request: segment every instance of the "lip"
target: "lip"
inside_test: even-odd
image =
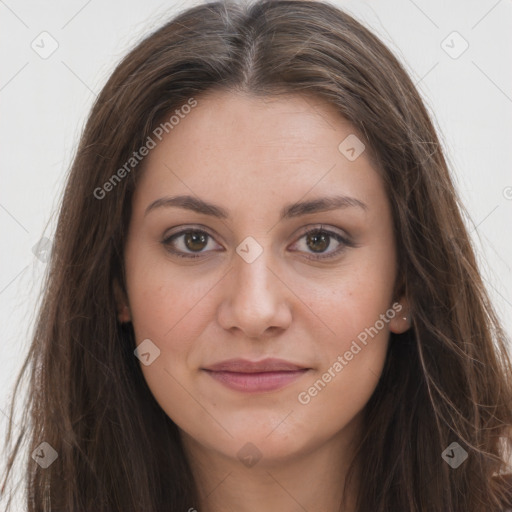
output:
[[[231,389],[244,392],[264,392],[273,391],[284,387],[302,376],[310,370],[309,368],[280,359],[275,359],[270,358],[259,361],[252,361],[241,359],[233,359],[220,362],[201,369],[214,379]]]
[[[255,373],[262,372],[288,372],[306,369],[306,367],[301,365],[295,364],[282,359],[268,358],[258,361],[254,361],[238,358],[224,361],[210,365],[202,369],[217,372]]]

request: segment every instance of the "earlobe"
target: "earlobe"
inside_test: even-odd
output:
[[[131,322],[131,317],[129,308],[127,305],[123,305],[120,312],[118,309],[118,321],[121,323],[127,323]]]
[[[117,281],[114,281],[114,293],[116,305],[118,322],[123,323],[127,323],[131,322],[131,315],[129,307],[127,303],[128,302]]]
[[[396,313],[394,317],[390,320],[389,325],[390,331],[394,333],[399,334],[406,332],[412,325],[412,321],[410,309],[408,302],[403,296],[398,302],[393,305],[393,309]]]

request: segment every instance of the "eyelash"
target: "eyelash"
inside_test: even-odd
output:
[[[323,226],[319,226],[304,232],[298,240],[313,234],[324,234],[336,240],[341,246],[333,252],[325,256],[320,254],[312,256],[306,256],[307,259],[314,260],[324,260],[336,257],[337,256],[348,247],[356,247],[356,244],[352,242],[338,233],[323,228]],[[184,253],[170,248],[173,241],[181,236],[192,233],[204,234],[209,238],[213,239],[213,237],[205,230],[193,228],[188,228],[171,235],[160,242],[165,246],[167,251],[178,257],[192,259],[197,258],[202,256],[203,252],[195,253]]]

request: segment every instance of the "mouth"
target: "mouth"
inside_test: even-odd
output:
[[[215,364],[201,369],[218,382],[231,389],[244,392],[267,392],[280,389],[295,381],[312,369],[300,365],[283,360],[277,359],[267,359],[260,361],[251,361],[240,359],[232,359]]]

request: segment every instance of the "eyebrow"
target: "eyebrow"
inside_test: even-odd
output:
[[[358,199],[352,197],[341,195],[323,197],[307,201],[299,202],[287,205],[281,210],[280,217],[281,220],[294,218],[304,215],[344,208],[355,207],[367,210],[367,205]],[[209,215],[221,219],[229,219],[230,215],[228,211],[222,207],[190,195],[180,195],[169,197],[162,197],[152,202],[146,209],[144,215],[145,216],[150,212],[163,207],[167,208],[172,207],[177,207],[193,211],[200,214]]]

